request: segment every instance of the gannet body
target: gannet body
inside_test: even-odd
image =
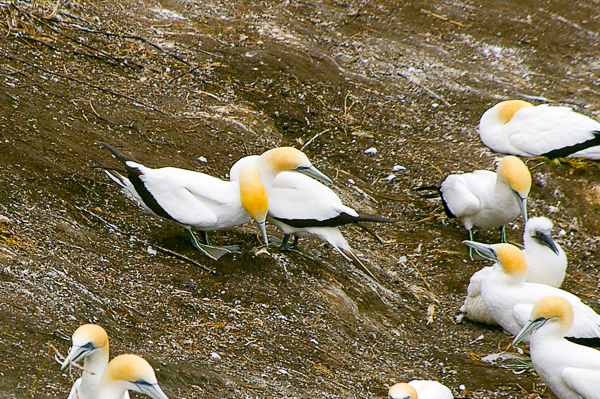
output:
[[[561,399],[600,399],[600,351],[570,342],[564,338],[572,327],[574,315],[571,304],[562,297],[548,296],[540,299],[533,308],[527,323],[513,340],[514,345],[529,336],[531,359],[536,372],[551,390]]]
[[[398,383],[394,385],[389,389],[388,396],[389,399],[452,399],[454,398],[451,390],[442,384],[436,381],[422,380],[414,380],[407,383]]]
[[[546,104],[535,106],[525,101],[519,100],[504,101],[485,111],[480,120],[479,127],[480,138],[484,145],[496,152],[528,157],[539,156],[546,156],[551,158],[562,157],[583,157],[591,159],[600,159],[600,122],[574,111],[570,107],[562,106],[551,106]]]

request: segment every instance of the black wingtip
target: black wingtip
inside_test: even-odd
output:
[[[138,162],[135,159],[128,155],[118,148],[109,144],[102,142],[98,142],[98,143],[106,148],[113,153],[114,156],[120,161],[124,164],[128,161]]]

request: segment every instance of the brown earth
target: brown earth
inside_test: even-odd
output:
[[[86,1],[0,1],[0,171],[0,214],[10,219],[0,223],[0,398],[65,398],[72,380],[53,360],[50,343],[66,354],[73,329],[85,322],[101,323],[110,333],[113,354],[133,351],[147,358],[158,371],[158,378],[169,398],[384,398],[390,383],[417,378],[439,379],[461,398],[551,398],[534,373],[517,374],[482,362],[481,357],[507,347],[511,339],[500,330],[471,323],[453,323],[470,275],[486,263],[469,261],[461,240],[467,238],[463,227],[445,217],[439,203],[418,197],[413,188],[436,183],[447,173],[493,167],[496,156],[480,143],[475,129],[483,111],[501,99],[522,98],[567,105],[599,119],[600,63],[598,1],[392,1],[338,0],[286,2],[266,1],[104,0]],[[315,240],[303,239],[298,252],[260,251],[259,233],[253,224],[211,235],[220,244],[242,244],[242,252],[212,262],[194,250],[180,226],[145,214],[125,198],[100,170],[92,168],[97,160],[116,167],[116,162],[97,142],[116,144],[148,166],[177,166],[224,177],[237,158],[281,145],[302,146],[315,165],[334,179],[334,188],[349,206],[395,219],[398,226],[374,226],[385,246],[350,226],[343,231],[383,284],[378,287],[336,253]],[[534,180],[529,213],[553,218],[558,240],[571,258],[565,287],[598,310],[600,167],[589,161],[552,162],[542,159],[527,159]],[[177,252],[219,272],[215,277],[186,261],[159,250],[159,246]],[[518,221],[509,232],[510,239],[519,242],[522,226]],[[482,232],[477,239],[493,242],[496,232]],[[407,167],[387,180],[395,164]],[[377,154],[364,154],[372,146]]]

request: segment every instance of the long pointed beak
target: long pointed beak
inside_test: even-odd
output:
[[[493,261],[498,262],[497,254],[495,250],[493,249],[491,245],[486,244],[468,240],[464,240],[462,243],[476,250],[480,255]]]
[[[323,182],[327,184],[331,184],[332,180],[328,178],[328,177],[313,166],[307,167],[301,166],[297,168],[296,167],[295,171],[305,174]]]
[[[523,327],[513,340],[512,345],[514,346],[530,335],[536,330],[546,323],[548,319],[541,317],[537,319],[530,322]]]
[[[83,346],[72,346],[67,356],[61,365],[61,370],[65,370],[72,362],[76,362],[90,355],[93,350],[95,350],[94,345],[90,342]]]
[[[258,221],[256,221],[261,232],[263,240],[264,241],[267,248],[268,248],[269,244],[266,228],[266,221],[263,220],[262,222],[257,220]]]
[[[158,384],[149,384],[144,381],[140,381],[134,383],[140,392],[154,399],[169,399],[166,395],[162,390]]]
[[[524,223],[526,223],[528,219],[527,212],[527,198],[522,198],[518,192],[513,190],[513,194],[514,194],[518,203]]]
[[[536,231],[535,235],[533,237],[539,244],[545,246],[549,248],[557,255],[560,253],[558,248],[556,244],[550,235],[539,231]]]

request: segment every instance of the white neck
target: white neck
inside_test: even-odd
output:
[[[90,387],[95,393],[98,388],[103,373],[107,366],[109,359],[109,352],[108,345],[99,349],[84,359],[84,369],[87,371],[83,371],[81,378],[82,378],[82,387]]]

